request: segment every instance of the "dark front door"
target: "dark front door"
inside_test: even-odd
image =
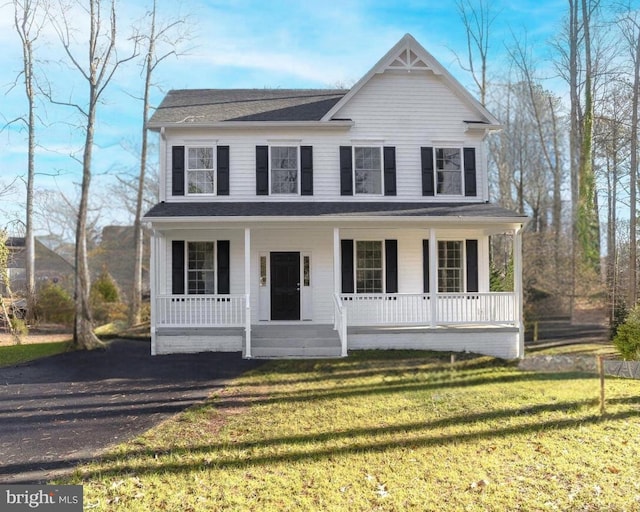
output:
[[[271,320],[300,320],[300,252],[271,252]]]

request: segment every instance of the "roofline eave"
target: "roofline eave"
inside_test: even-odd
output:
[[[351,120],[331,120],[329,121],[235,121],[197,122],[151,122],[147,123],[147,129],[153,131],[159,132],[162,128],[194,128],[217,129],[224,128],[228,129],[261,128],[269,129],[277,127],[282,128],[310,128],[330,130],[347,130],[351,128],[356,124]]]
[[[205,224],[208,229],[212,228],[211,223],[248,224],[275,223],[279,224],[294,223],[372,223],[397,223],[407,224],[419,222],[457,227],[463,225],[481,228],[500,226],[524,227],[530,220],[527,216],[505,217],[477,216],[429,216],[387,215],[372,215],[368,216],[346,214],[348,215],[324,215],[303,217],[283,216],[197,216],[147,217],[143,218],[143,222],[153,227],[169,226],[179,224]]]

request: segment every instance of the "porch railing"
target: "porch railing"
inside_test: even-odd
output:
[[[341,294],[340,299],[349,317],[349,325],[354,326],[387,325],[413,325],[494,324],[516,324],[515,293],[490,292],[488,293],[442,294]]]
[[[343,305],[339,295],[334,293],[334,328],[337,332],[339,336],[341,344],[341,355],[346,358],[347,355],[347,313],[346,309]]]
[[[245,315],[247,300],[245,294],[241,295],[163,295],[156,297],[156,326],[161,327],[245,327]]]

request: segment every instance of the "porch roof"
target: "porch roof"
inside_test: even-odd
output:
[[[256,220],[271,220],[279,218],[290,220],[307,220],[317,219],[321,220],[340,219],[346,220],[384,218],[390,220],[394,218],[430,218],[457,219],[476,221],[491,219],[500,222],[511,223],[515,222],[522,223],[526,222],[528,216],[488,203],[426,203],[404,202],[281,202],[163,202],[156,205],[144,216],[147,221],[174,220],[192,220],[219,217],[229,220],[236,218]]]

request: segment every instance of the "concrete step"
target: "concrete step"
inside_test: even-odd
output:
[[[334,358],[341,357],[341,347],[338,334],[331,325],[299,325],[275,325],[253,326],[252,331],[252,357],[257,358]]]

